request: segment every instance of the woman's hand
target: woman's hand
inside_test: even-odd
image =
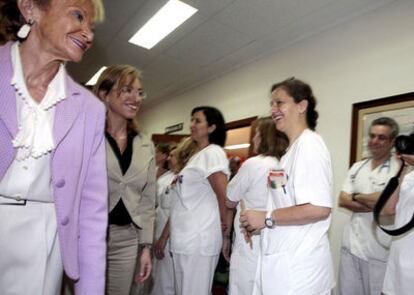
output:
[[[142,251],[140,259],[140,264],[139,273],[135,273],[135,282],[138,283],[143,283],[150,275],[152,269],[151,256],[150,249],[145,247]]]
[[[165,257],[164,250],[166,246],[167,241],[168,240],[162,237],[164,236],[161,236],[156,242],[154,246],[154,254],[156,258],[160,260],[164,258]]]
[[[265,221],[266,213],[265,211],[251,210],[242,210],[240,216],[240,223],[248,232],[252,232],[256,230],[260,230],[264,228],[265,226]]]

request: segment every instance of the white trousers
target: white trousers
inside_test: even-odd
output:
[[[185,255],[173,253],[173,259],[175,279],[175,283],[176,295],[210,295],[214,276],[214,272],[218,262],[219,255],[212,256],[190,255]]]
[[[238,249],[236,249],[231,255],[230,268],[229,291],[229,295],[251,295],[253,292],[254,283],[255,279],[258,262],[258,255],[254,253],[245,253]],[[258,244],[255,245],[258,247]]]
[[[111,295],[130,295],[131,290],[138,258],[138,235],[136,227],[131,224],[123,226],[113,225],[109,225],[108,239],[107,264],[107,279],[106,294]]]
[[[63,271],[57,232],[57,224],[54,203],[27,202],[25,206],[7,205],[0,205],[0,294],[5,295],[56,295],[60,294]]]
[[[381,292],[384,280],[386,268],[386,263],[378,260],[364,260],[350,253],[348,249],[342,247],[341,252],[341,257],[339,270],[338,287],[338,295],[376,295],[381,294]]]
[[[153,263],[154,268],[153,269],[153,278],[154,282],[152,291],[150,295],[175,295],[174,276],[174,268],[172,254],[166,250],[164,258],[160,260],[154,258]]]

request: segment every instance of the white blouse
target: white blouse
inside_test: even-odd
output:
[[[65,69],[63,63],[60,67],[57,73],[49,85],[45,95],[41,102],[37,103],[31,96],[27,89],[20,57],[19,47],[19,43],[17,42],[11,46],[11,53],[13,69],[13,76],[11,82],[16,91],[16,103],[18,130],[16,137],[13,140],[13,145],[17,150],[16,157],[0,182],[0,196],[18,199],[24,199],[49,202],[53,201],[52,194],[52,189],[50,183],[51,176],[50,171],[50,153],[55,147],[53,139],[53,124],[55,108],[57,103],[66,98]]]

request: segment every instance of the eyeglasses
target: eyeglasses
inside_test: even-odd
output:
[[[145,91],[142,89],[133,89],[133,87],[129,86],[123,86],[122,88],[121,86],[120,92],[126,94],[134,94],[138,96],[143,99],[146,99],[147,95]]]

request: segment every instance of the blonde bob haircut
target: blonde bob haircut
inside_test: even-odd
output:
[[[103,71],[93,89],[94,94],[98,97],[105,103],[102,96],[102,92],[105,95],[112,91],[116,91],[119,97],[121,92],[121,88],[126,85],[131,85],[135,80],[139,80],[142,85],[142,75],[141,71],[131,65],[123,64],[121,65],[113,65],[109,67]],[[136,118],[129,121],[128,126],[129,129],[139,133],[138,124]]]

